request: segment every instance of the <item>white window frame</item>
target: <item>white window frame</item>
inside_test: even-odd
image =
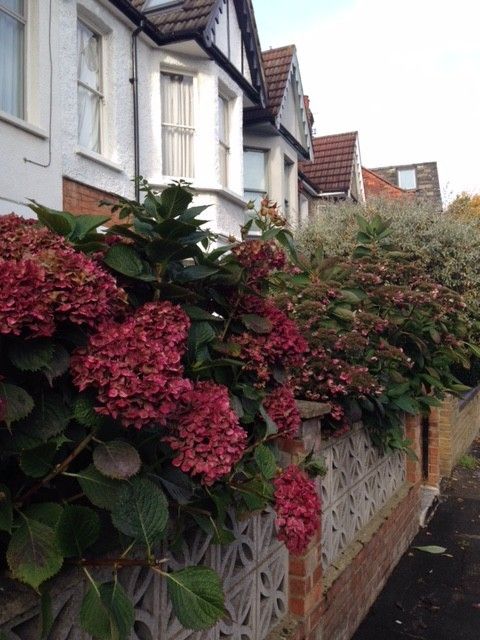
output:
[[[26,121],[28,112],[27,107],[28,71],[27,63],[28,55],[28,30],[29,26],[28,17],[28,1],[24,0],[23,5],[23,15],[18,14],[5,6],[0,4],[0,13],[7,15],[23,25],[23,50],[22,54],[21,67],[20,71],[22,75],[22,88],[21,105],[20,114],[1,111],[11,117]]]
[[[260,191],[260,190],[254,188],[250,188],[244,181],[244,194],[247,192],[251,193],[255,193],[262,198],[266,196],[269,192],[269,177],[268,173],[269,159],[269,150],[261,148],[248,147],[244,147],[244,154],[247,152],[251,152],[262,153],[264,158],[264,165],[265,189]]]
[[[78,136],[78,128],[77,131],[77,144],[80,150],[106,157],[105,106],[106,108],[105,89],[105,80],[104,76],[105,70],[105,34],[100,31],[97,26],[81,14],[77,14],[76,29],[77,37],[78,35],[78,24],[81,24],[92,32],[98,39],[99,64],[100,68],[99,79],[99,85],[100,89],[98,90],[84,82],[79,80],[77,71],[77,123],[78,121],[78,88],[79,86],[95,95],[99,98],[99,150],[90,149],[81,145]],[[78,68],[78,57],[76,63]]]
[[[219,91],[218,98],[218,103],[223,105],[223,113],[220,107],[218,111],[219,119],[219,146],[222,151],[219,152],[220,183],[223,188],[228,188],[230,181],[230,153],[231,109],[230,100]],[[220,135],[221,128],[220,125],[220,119],[222,116],[222,112],[224,117],[223,130],[224,130],[225,138],[223,141]]]
[[[397,183],[399,187],[405,190],[410,190],[412,191],[418,189],[417,173],[415,167],[403,167],[397,169]],[[414,179],[414,187],[405,187],[401,185],[401,179],[400,177],[402,173],[413,173]]]
[[[163,110],[161,105],[161,132],[162,138],[161,142],[162,172],[162,176],[167,179],[183,179],[187,181],[191,181],[195,178],[196,170],[196,151],[197,145],[196,141],[197,135],[197,101],[196,97],[197,93],[196,74],[188,70],[172,68],[173,67],[162,67],[160,71],[160,91],[163,92],[163,76],[182,76],[192,78],[192,103],[193,124],[184,126],[165,122]],[[165,172],[165,160],[163,154],[163,135],[164,129],[169,127],[176,128],[183,128],[192,132],[192,156],[191,160],[192,166],[192,176],[171,175]],[[160,104],[162,104],[162,99],[160,95]]]

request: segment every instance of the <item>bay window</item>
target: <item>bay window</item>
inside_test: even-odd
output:
[[[25,118],[25,30],[26,20],[24,0],[0,0],[0,110],[17,117]]]
[[[78,145],[86,149],[98,153],[102,153],[102,110],[104,98],[102,90],[102,59],[101,52],[102,46],[101,37],[83,22],[77,21],[77,89],[78,111]]]
[[[194,178],[194,133],[193,76],[170,73],[161,73],[162,141],[162,157],[163,175],[178,178]]]

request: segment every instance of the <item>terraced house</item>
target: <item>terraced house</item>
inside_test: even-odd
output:
[[[294,221],[298,216],[297,160],[311,157],[311,143],[295,49],[287,48],[280,68],[274,53],[268,51],[262,58],[251,0],[187,0],[176,2],[145,0],[86,0],[62,2],[58,0],[0,0],[0,41],[3,45],[0,66],[0,214],[13,210],[30,216],[25,196],[52,207],[87,213],[95,211],[99,200],[111,194],[137,197],[132,177],[141,175],[160,188],[175,180],[185,180],[195,187],[198,203],[211,205],[206,215],[213,230],[224,236],[237,233],[245,219],[245,201],[268,192]]]

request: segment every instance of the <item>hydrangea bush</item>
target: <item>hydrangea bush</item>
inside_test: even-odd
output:
[[[469,319],[466,305],[457,293],[433,281],[420,264],[390,244],[390,225],[378,216],[370,221],[357,216],[357,246],[348,257],[326,257],[320,249],[303,265],[305,272],[285,281],[284,306],[293,310],[293,316],[311,347],[306,365],[297,372],[297,395],[313,400],[331,402],[330,425],[337,434],[349,429],[350,425],[361,418],[370,427],[375,440],[385,448],[405,446],[400,427],[404,412],[416,414],[437,405],[446,392],[457,394],[468,389],[455,376],[457,368],[467,368],[479,349],[469,342]]]
[[[277,439],[295,437],[301,421],[293,395],[292,370],[304,365],[308,346],[294,323],[269,295],[269,279],[285,268],[291,240],[275,207],[265,202],[257,224],[269,238],[235,242],[217,249],[198,218],[205,208],[191,206],[192,195],[183,185],[174,185],[157,194],[144,182],[144,203],[122,200],[112,208],[121,221],[104,235],[96,231],[110,216],[75,216],[34,205],[39,224],[13,216],[0,217],[0,443],[0,549],[12,575],[42,593],[43,637],[49,634],[48,595],[44,583],[68,563],[82,567],[90,583],[81,608],[80,623],[95,639],[127,638],[134,622],[133,608],[116,576],[123,566],[142,565],[165,576],[176,615],[185,627],[203,630],[225,615],[220,581],[213,571],[201,566],[171,573],[157,555],[160,541],[165,546],[181,541],[182,533],[194,525],[212,536],[214,544],[231,542],[227,510],[248,514],[274,503],[280,537],[292,552],[302,553],[318,528],[319,504],[311,474],[319,466],[306,461],[303,469],[294,465],[282,472],[277,463]],[[111,565],[113,581],[97,583],[93,567]]]

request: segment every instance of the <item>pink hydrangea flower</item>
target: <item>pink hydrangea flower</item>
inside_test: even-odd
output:
[[[192,383],[183,377],[183,368],[181,360],[186,348],[186,341],[190,324],[188,318],[181,308],[168,301],[147,303],[123,322],[107,321],[101,324],[97,333],[91,337],[87,348],[79,349],[71,358],[71,370],[74,383],[81,391],[89,387],[96,388],[100,405],[96,410],[100,413],[118,419],[124,427],[141,428],[148,425],[165,425],[185,394],[191,390]]]
[[[20,335],[25,328],[26,337],[48,336],[54,333],[56,323],[65,321],[94,328],[100,321],[112,317],[126,308],[126,293],[117,286],[113,277],[102,269],[94,260],[77,251],[62,238],[44,228],[36,226],[34,220],[26,220],[12,214],[7,216],[0,216],[0,259],[2,263],[2,278],[0,282],[0,332]]]
[[[265,278],[274,271],[283,269],[286,264],[286,258],[282,249],[278,246],[274,240],[267,241],[259,240],[248,240],[233,248],[232,252],[242,266],[248,270],[248,281],[255,281]]]
[[[287,548],[292,554],[299,555],[305,551],[310,541],[320,526],[320,501],[316,489],[315,482],[307,476],[306,472],[295,465],[289,465],[274,481],[275,490],[274,495],[275,501],[276,523],[278,530],[278,538],[286,544]]]
[[[270,324],[270,331],[260,334],[249,331],[232,337],[232,341],[241,347],[239,358],[245,361],[245,367],[255,372],[260,382],[264,384],[270,379],[272,367],[281,366],[287,369],[301,367],[304,363],[308,345],[305,339],[301,335],[295,322],[293,321],[270,300],[253,295],[247,295],[242,299],[241,308],[242,313],[259,315],[267,320]]]
[[[277,424],[279,435],[289,438],[294,438],[298,433],[301,423],[301,417],[295,401],[295,398],[291,388],[287,384],[277,388],[267,396],[263,403],[266,411],[271,419]]]
[[[163,439],[168,443],[175,453],[172,463],[182,471],[192,476],[199,476],[202,484],[209,486],[229,473],[236,463],[240,461],[246,448],[247,434],[241,427],[237,416],[231,407],[227,388],[210,382],[198,382],[185,398],[186,407],[176,419],[175,424],[172,428],[173,434]]]

